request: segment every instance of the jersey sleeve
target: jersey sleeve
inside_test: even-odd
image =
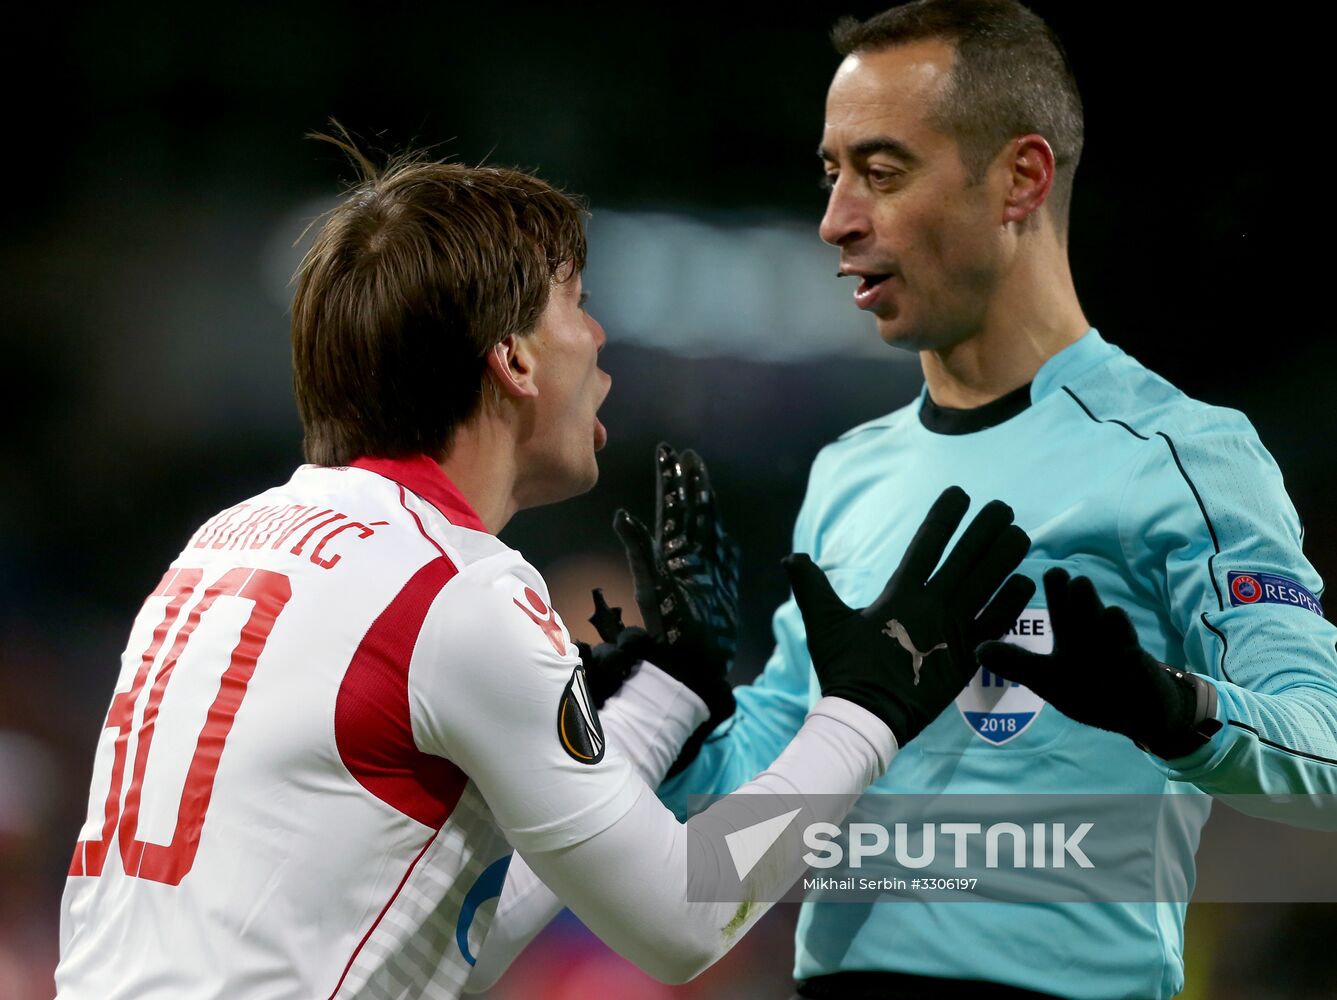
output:
[[[836,697],[819,700],[798,734],[767,771],[741,788],[739,794],[716,802],[682,825],[646,790],[629,811],[605,831],[569,849],[524,855],[536,875],[607,945],[655,977],[675,984],[692,978],[731,949],[806,869],[801,850],[770,851],[768,861],[740,871],[730,845],[761,823],[774,820],[777,802],[802,806],[804,825],[840,822],[865,789],[884,772],[897,749],[887,724],[865,709]]]
[[[689,814],[688,797],[695,795],[728,795],[760,773],[776,759],[802,725],[811,704],[812,665],[807,648],[804,623],[792,594],[773,615],[774,650],[761,674],[752,682],[734,687],[736,712],[707,739],[693,763],[660,786],[658,793],[662,801],[681,819]],[[806,553],[820,559],[818,531],[815,524],[816,496],[829,455],[824,451],[813,464],[806,497],[794,525],[793,551]]]
[[[1218,721],[1225,723],[1212,741],[1189,757],[1159,763],[1172,779],[1190,782],[1211,794],[1253,796],[1240,802],[1242,809],[1293,819],[1292,804],[1269,807],[1266,796],[1337,792],[1337,630],[1317,605],[1323,583],[1302,552],[1302,529],[1279,470],[1246,418],[1234,411],[1212,410],[1195,425],[1152,437],[1144,473],[1129,484],[1120,525],[1121,538],[1135,578],[1160,588],[1175,632],[1182,637],[1182,664],[1209,678],[1219,692]]]
[[[577,650],[549,602],[542,578],[523,561],[494,557],[469,566],[443,588],[428,613],[410,665],[409,696],[414,737],[420,750],[452,760],[476,784],[510,843],[519,850],[547,851],[573,846],[606,829],[630,808],[644,783],[635,777],[625,757],[606,743],[597,711],[588,695]]]

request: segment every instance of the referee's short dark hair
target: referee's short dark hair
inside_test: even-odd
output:
[[[1058,231],[1066,232],[1073,176],[1082,152],[1084,130],[1082,105],[1076,82],[1060,40],[1041,18],[1016,0],[916,0],[861,21],[849,17],[838,21],[832,32],[833,43],[842,55],[876,51],[917,41],[942,40],[954,46],[955,60],[949,86],[933,118],[933,125],[956,138],[964,165],[978,179],[1006,142],[1018,136],[1034,133],[1044,137],[1054,151],[1057,165],[1049,204]]]
[[[406,154],[377,169],[344,131],[341,137],[315,135],[344,149],[362,176],[326,219],[297,273],[291,325],[295,396],[304,431],[306,461],[325,466],[344,465],[361,456],[400,457],[418,452],[443,457],[457,428],[483,405],[487,352],[508,335],[530,333],[547,305],[551,281],[580,273],[585,263],[584,208],[578,201],[526,172],[498,167],[472,167]]]

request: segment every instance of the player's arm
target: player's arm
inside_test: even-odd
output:
[[[653,528],[647,528],[625,511],[618,511],[613,525],[625,549],[635,585],[636,597],[652,648],[641,642],[605,642],[586,657],[594,687],[613,689],[628,665],[619,647],[630,647],[691,687],[710,707],[710,718],[696,730],[676,758],[659,795],[681,819],[686,817],[689,794],[729,794],[771,764],[801,727],[811,704],[811,673],[801,616],[791,599],[776,616],[777,649],[758,681],[730,689],[726,676],[736,648],[739,552],[723,529],[714,492],[704,462],[690,450],[680,456],[662,443],[655,453],[655,491]],[[794,551],[815,551],[810,533],[804,529],[805,517],[801,511],[794,541]]]
[[[651,788],[691,762],[707,734],[734,712],[734,700],[726,676],[736,650],[739,551],[723,528],[706,465],[692,450],[680,455],[662,442],[656,449],[653,532],[625,510],[618,510],[613,526],[625,548],[645,629],[624,626],[620,608],[609,607],[598,589],[593,593],[595,611],[590,619],[602,641],[597,644],[576,643],[608,741],[626,756],[641,779]],[[517,853],[510,864],[490,930],[465,989],[471,993],[489,987],[533,937],[557,915],[564,905]]]
[[[703,700],[684,685],[649,663],[638,663],[628,679],[619,682],[618,689],[599,706],[599,718],[610,746],[620,749],[638,776],[651,789],[659,784],[694,732],[707,721],[710,712]],[[532,939],[558,915],[565,905],[537,876],[519,852],[512,857],[488,933],[464,989],[471,994],[491,987]]]
[[[625,683],[643,660],[656,664],[663,672],[692,690],[706,705],[708,716],[677,751],[668,775],[677,774],[692,763],[706,738],[735,713],[734,691],[727,678],[737,647],[739,549],[724,530],[706,465],[692,450],[679,455],[663,442],[655,449],[653,530],[624,509],[617,510],[613,526],[626,552],[644,628],[623,626],[620,608],[608,608],[599,589],[594,591],[595,611],[590,620],[603,640],[595,645],[577,642],[592,696],[599,705]],[[800,725],[808,703],[806,687],[796,717],[773,752],[762,763],[768,763]]]
[[[801,727],[811,704],[812,664],[807,651],[802,617],[792,596],[776,612],[772,624],[777,645],[762,672],[753,682],[734,686],[735,714],[706,739],[689,765],[658,788],[660,799],[680,817],[688,816],[690,796],[732,793],[771,764]]]
[[[685,743],[668,773],[676,774],[689,765],[710,733],[735,712],[735,700],[727,676],[737,649],[740,550],[724,529],[705,462],[692,450],[679,454],[662,442],[655,452],[655,514],[652,530],[623,508],[615,513],[614,530],[624,546],[635,589],[635,598],[645,625],[645,639],[631,644],[643,657],[692,688],[708,707],[709,715]]]
[[[761,673],[752,682],[734,686],[735,715],[709,735],[688,765],[658,788],[660,799],[681,818],[688,816],[690,796],[732,793],[771,764],[800,728],[812,702],[812,664],[807,647],[803,617],[792,595],[773,615],[774,650]],[[819,505],[816,491],[823,479],[824,451],[813,464],[807,495],[796,519],[792,541],[793,551],[813,553],[820,560],[820,539],[813,525],[813,509]]]
[[[1337,793],[1337,631],[1309,595],[1321,593],[1321,581],[1302,553],[1300,525],[1275,465],[1243,416],[1210,433],[1158,436],[1148,442],[1148,459],[1128,489],[1120,526],[1130,575],[1164,588],[1175,625],[1183,637],[1183,669],[1167,667],[1146,652],[1123,611],[1104,607],[1089,582],[1052,571],[1045,578],[1056,651],[1047,658],[991,643],[980,653],[988,669],[1028,686],[1071,718],[1127,735],[1149,751],[1172,779],[1190,782],[1247,813],[1326,828],[1337,826],[1337,815],[1318,798],[1283,800],[1281,796]]]
[[[578,754],[558,748],[560,679],[580,673],[576,657],[521,645],[498,651],[471,686],[469,706],[456,690],[432,691],[432,678],[424,677],[414,692],[414,733],[423,749],[448,755],[475,781],[500,825],[535,872],[593,931],[626,957],[661,979],[688,979],[722,955],[769,906],[689,901],[687,859],[690,851],[700,871],[731,869],[723,835],[755,822],[717,804],[683,825],[671,816],[612,746],[593,760],[589,751],[599,724],[570,740]],[[974,668],[957,655],[941,655],[916,685],[911,655],[888,630],[889,621],[900,621],[923,649],[947,642],[955,651],[985,630],[1000,635],[1029,597],[1031,586],[1018,576],[1001,585],[1029,545],[1004,505],[991,504],[979,515],[937,572],[928,577],[968,506],[959,489],[946,494],[934,507],[878,602],[860,611],[846,608],[835,596],[821,571],[800,557],[788,567],[806,617],[814,664],[824,694],[785,753],[745,791],[822,796],[812,801],[812,819],[837,822],[861,791],[883,772],[896,746],[911,738],[956,695]],[[443,600],[441,623],[456,640],[451,655],[460,656],[459,635],[472,635],[482,649],[496,646],[486,609]],[[783,863],[757,865],[743,882],[745,899],[777,899],[801,872],[801,860],[787,857]]]
[[[602,685],[590,684],[596,700],[606,691],[609,677],[617,678],[615,691],[600,708],[600,717],[609,745],[622,752],[648,788],[660,787],[671,766],[683,760],[685,746],[711,716],[703,700],[683,684],[648,662],[630,663],[614,643],[595,647],[594,655],[581,654],[587,668],[606,679]],[[559,914],[565,905],[517,853],[511,862],[492,923],[465,988],[468,993],[490,988],[538,933]],[[776,758],[801,727],[807,713],[808,697],[805,678],[801,705],[796,708],[792,728],[779,739],[768,763]],[[726,790],[731,791],[757,775],[756,767]],[[805,648],[802,657],[805,672],[811,669]],[[751,684],[738,689],[747,699]],[[797,619],[798,611],[792,599],[788,604]],[[712,741],[706,752],[713,753],[716,744]]]

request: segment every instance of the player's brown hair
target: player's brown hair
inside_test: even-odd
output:
[[[1082,103],[1068,58],[1057,35],[1039,16],[1015,0],[916,0],[861,21],[848,17],[836,22],[831,38],[841,55],[880,50],[912,42],[933,39],[953,44],[955,60],[948,88],[934,116],[934,125],[957,139],[963,164],[977,180],[1005,143],[1018,136],[1034,133],[1046,138],[1056,157],[1055,178],[1048,203],[1059,233],[1066,233],[1073,178],[1082,150],[1084,131]]]
[[[526,172],[498,167],[470,167],[405,153],[378,170],[340,126],[340,136],[311,135],[342,148],[362,176],[327,218],[297,271],[291,326],[295,397],[303,425],[305,459],[319,465],[344,465],[361,456],[398,457],[415,453],[443,456],[458,426],[474,414],[483,401],[487,352],[508,335],[531,332],[547,304],[551,281],[583,270],[586,252],[582,204]]]

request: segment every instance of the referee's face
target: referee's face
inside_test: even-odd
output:
[[[820,231],[823,240],[841,248],[840,272],[858,282],[853,294],[856,306],[874,315],[880,336],[888,343],[913,350],[942,350],[968,339],[983,329],[1005,263],[1003,231],[993,170],[981,182],[972,178],[961,161],[956,139],[933,124],[933,113],[949,81],[954,54],[949,43],[931,40],[851,55],[840,66],[829,89],[820,153],[830,194]]]

